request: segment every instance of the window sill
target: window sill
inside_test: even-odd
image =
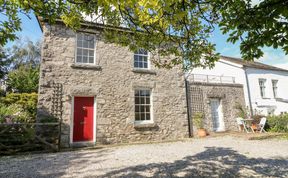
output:
[[[90,64],[79,64],[75,63],[70,66],[71,68],[80,69],[85,69],[98,70],[102,70],[102,67],[98,65]]]
[[[156,71],[149,69],[139,69],[141,68],[137,69],[139,68],[134,68],[132,71],[132,72],[137,73],[149,74],[156,75]]]
[[[266,97],[262,97],[262,99],[272,99],[267,97]]]
[[[153,128],[157,126],[154,122],[134,122],[134,128]]]

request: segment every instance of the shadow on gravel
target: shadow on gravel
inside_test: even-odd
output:
[[[100,177],[239,177],[237,176],[246,177],[255,177],[253,176],[262,177],[288,177],[288,160],[279,158],[275,159],[249,158],[229,148],[217,147],[206,147],[205,151],[200,153],[193,156],[189,156],[185,157],[181,160],[176,161],[171,163],[154,163],[143,165],[138,165],[122,169],[109,172]]]

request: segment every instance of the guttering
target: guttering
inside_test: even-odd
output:
[[[188,127],[189,137],[192,137],[191,128],[190,112],[190,108],[189,95],[189,83],[187,79],[186,80],[186,76],[185,78],[184,76],[185,86],[186,101],[187,111]]]
[[[248,95],[249,105],[250,110],[251,114],[252,117],[253,115],[253,111],[251,97],[250,87],[248,78],[247,71],[246,72],[247,67],[245,66],[243,66],[244,71],[245,75],[246,82]]]

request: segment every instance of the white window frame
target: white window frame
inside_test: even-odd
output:
[[[133,53],[133,68],[136,69],[149,70],[150,68],[150,55],[149,51],[146,50],[144,51],[147,51],[147,55],[141,54],[136,54],[136,53],[138,50],[137,51]],[[145,56],[143,57],[147,56],[147,68],[141,67],[143,68],[139,67],[135,67],[135,63],[134,65],[135,61],[135,57],[134,59],[135,55],[140,56]]]
[[[272,89],[274,98],[278,98],[278,80],[274,79],[271,80],[272,84]],[[275,82],[276,85],[274,85]]]
[[[134,123],[137,124],[143,124],[154,123],[153,112],[153,90],[150,88],[135,88],[134,91],[134,104],[133,102],[134,110]],[[150,120],[136,120],[136,112],[135,107],[136,105],[135,100],[136,96],[135,98],[135,93],[138,89],[138,91],[143,90],[149,90],[150,92]],[[141,113],[140,111],[139,113]]]
[[[258,79],[259,86],[260,92],[260,93],[261,98],[266,98],[266,89],[265,82],[266,84],[266,79]],[[261,82],[263,82],[263,86],[260,85]],[[263,88],[263,91],[262,90]],[[263,96],[262,94],[263,93]]]
[[[75,61],[74,59],[75,64],[80,64],[91,65],[95,65],[96,63],[96,35],[94,34],[86,33],[82,32],[78,32],[77,34],[76,32],[75,48]],[[93,61],[94,59],[93,63],[88,63],[90,62],[85,63],[81,62],[77,62],[77,51],[78,47],[77,44],[78,34],[80,33],[86,35],[94,36],[94,56]],[[91,48],[86,48],[80,47],[78,48],[84,49],[91,50]],[[89,57],[88,60],[89,62]]]

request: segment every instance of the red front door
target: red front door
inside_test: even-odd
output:
[[[93,129],[94,125],[93,118],[94,112],[93,114],[94,97],[74,97],[74,119],[73,138],[73,142],[86,141],[93,141]]]

